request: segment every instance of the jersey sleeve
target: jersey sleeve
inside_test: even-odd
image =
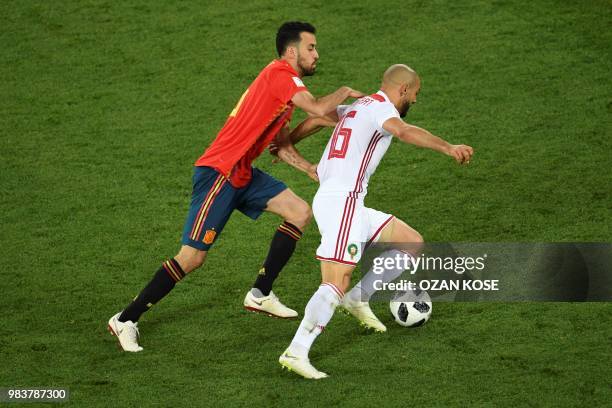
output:
[[[292,73],[282,70],[276,70],[271,73],[270,80],[270,88],[273,95],[285,103],[291,100],[296,93],[298,92],[307,90],[307,88],[299,77],[292,75]]]
[[[399,118],[400,116],[396,108],[390,103],[382,103],[374,106],[371,112],[375,121],[380,128],[382,128],[385,121],[395,117]]]

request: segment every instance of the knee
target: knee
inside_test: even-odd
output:
[[[202,266],[206,257],[206,251],[201,251],[192,249],[190,250],[181,250],[175,259],[179,264],[185,273],[185,275],[197,269]]]
[[[199,268],[203,265],[205,257],[205,256],[201,254],[197,254],[199,255],[193,256],[190,260],[190,265],[189,272],[185,272],[187,273],[191,272]]]
[[[418,244],[423,245],[424,243],[424,239],[420,233],[416,231],[415,230],[412,239],[415,244]]]
[[[321,284],[330,284],[339,290],[342,294],[346,293],[351,283],[351,278],[352,274],[351,271],[341,272],[332,274],[328,274],[322,278]]]
[[[303,218],[302,220],[304,224],[304,226],[306,226],[311,222],[313,217],[313,213],[311,207],[307,204],[306,204],[303,210]]]
[[[413,254],[417,254],[421,252],[424,246],[424,240],[421,234],[417,231],[403,222],[399,221],[393,230],[392,237],[391,241],[403,244],[405,250]]]
[[[305,202],[301,201],[299,204],[293,207],[291,216],[286,220],[299,228],[303,231],[307,225],[311,222],[313,215],[311,207]]]
[[[350,286],[350,276],[349,278],[342,281],[342,283],[339,283],[337,286],[340,290],[342,294],[346,294],[347,293]]]
[[[321,284],[329,284],[333,285],[336,289],[334,289],[334,293],[336,293],[340,298],[340,294],[345,294],[347,291],[350,285],[350,275],[348,279],[347,279],[342,275],[337,278],[339,279],[334,279],[322,280]]]
[[[408,239],[408,241],[413,249],[414,253],[419,253],[423,250],[424,246],[424,240],[422,236],[419,232],[413,230]]]

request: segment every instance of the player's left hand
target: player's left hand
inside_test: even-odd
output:
[[[472,156],[474,152],[472,147],[467,145],[451,145],[449,152],[449,156],[453,157],[459,164],[469,164]]]

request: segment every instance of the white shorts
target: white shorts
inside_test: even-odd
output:
[[[352,265],[356,265],[360,259],[365,246],[377,241],[382,230],[393,218],[393,216],[364,206],[363,199],[342,196],[320,195],[315,195],[313,202],[313,212],[321,237],[321,242],[316,252],[316,259]]]

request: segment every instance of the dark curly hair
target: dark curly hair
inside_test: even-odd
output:
[[[283,55],[289,45],[300,41],[300,33],[307,32],[315,34],[316,30],[314,26],[308,23],[296,21],[289,22],[286,22],[278,29],[276,37],[276,46],[279,57]]]

